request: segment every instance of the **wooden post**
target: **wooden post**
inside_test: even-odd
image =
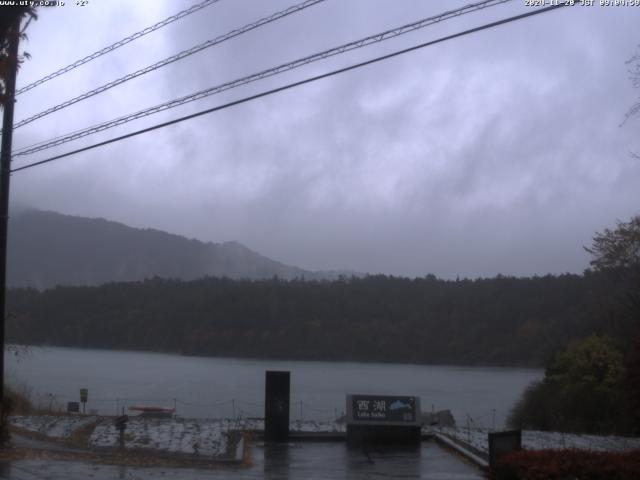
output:
[[[11,162],[15,88],[18,60],[18,50],[21,16],[17,14],[7,34],[9,44],[8,48],[9,70],[5,80],[5,100],[4,104],[2,137],[0,149],[0,324],[0,343],[2,347],[0,354],[0,406],[1,412],[0,417],[4,418],[5,397],[4,392],[4,357],[5,335],[6,303],[6,270],[7,248],[8,211]]]

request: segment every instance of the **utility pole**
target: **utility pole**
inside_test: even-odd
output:
[[[18,63],[18,48],[20,32],[21,15],[17,15],[7,33],[8,43],[8,56],[9,66],[5,83],[5,100],[4,104],[2,138],[0,149],[0,345],[3,349],[0,353],[0,407],[3,418],[5,414],[4,409],[5,405],[4,384],[5,377],[4,372],[5,324],[6,312],[6,275],[7,253],[8,211],[12,145],[13,123],[16,78]]]

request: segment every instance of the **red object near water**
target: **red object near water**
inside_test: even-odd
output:
[[[176,408],[171,408],[155,406],[149,406],[135,405],[128,407],[128,410],[133,411],[137,411],[142,412],[140,416],[151,417],[170,417],[175,414]]]

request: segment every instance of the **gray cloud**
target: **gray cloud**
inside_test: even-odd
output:
[[[625,63],[638,45],[639,8],[575,7],[462,38],[83,154],[13,175],[12,202],[87,216],[102,216],[137,226],[149,226],[212,241],[237,240],[275,259],[313,269],[340,268],[408,275],[434,273],[445,277],[505,274],[522,275],[583,271],[589,261],[582,248],[594,232],[638,212],[637,191],[640,163],[627,155],[637,144],[638,119],[618,127],[637,94],[631,87]],[[463,4],[459,2],[327,2],[124,85],[17,131],[16,144],[21,146],[86,126]],[[19,99],[17,119],[290,4],[286,2],[222,1],[193,18],[185,19],[34,91]],[[141,2],[129,11],[130,3],[116,1],[79,11],[68,7],[46,12],[30,28],[27,49],[33,56],[19,74],[21,86],[79,57],[188,6],[189,2]],[[414,33],[408,37],[345,55],[145,119],[96,136],[102,139],[433,38],[527,9],[515,2]],[[96,141],[91,138],[53,150],[59,152]]]

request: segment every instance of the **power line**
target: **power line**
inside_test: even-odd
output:
[[[191,119],[231,107],[299,86],[385,60],[432,45],[516,21],[564,7],[570,3],[562,3],[524,13],[486,24],[410,47],[342,68],[269,90],[221,105],[136,131],[72,151],[19,167],[12,169],[11,173],[27,169],[109,144]]]
[[[44,143],[23,148],[14,153],[14,157],[26,155],[50,148],[102,131],[169,109],[269,77],[321,60],[343,53],[387,40],[443,21],[486,8],[511,1],[512,0],[486,0],[449,11],[389,30],[366,37],[268,69],[203,90],[127,115],[78,131],[53,139]]]
[[[135,33],[85,57],[46,76],[28,85],[17,90],[16,95],[23,93],[50,80],[70,71],[84,64],[110,52],[167,25],[202,9],[219,1],[220,0],[204,0],[204,1],[165,19],[164,20]]]
[[[203,50],[226,41],[289,15],[293,14],[326,0],[307,0],[283,10],[217,37],[178,53],[172,56],[117,79],[43,111],[20,121],[14,125],[14,129],[25,125],[45,116],[63,109],[74,104],[103,92],[121,84],[185,58]]]

